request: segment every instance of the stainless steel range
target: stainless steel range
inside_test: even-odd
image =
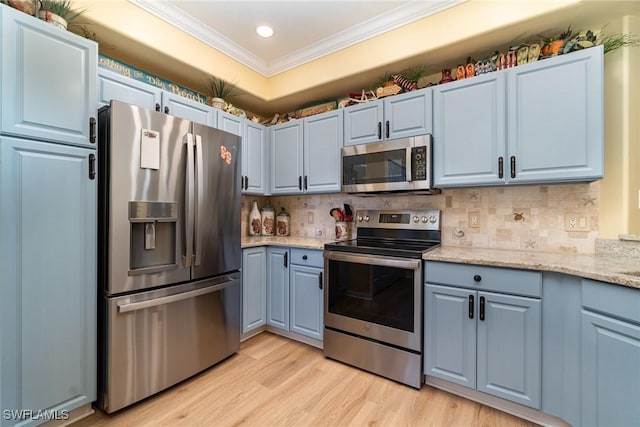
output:
[[[424,253],[440,244],[440,210],[412,211],[389,211],[367,210],[356,212],[357,239],[337,242],[325,245],[324,353],[326,357],[338,360],[417,388],[421,388],[422,378],[423,264],[422,257]]]

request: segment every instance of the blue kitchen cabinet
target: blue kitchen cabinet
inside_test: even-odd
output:
[[[434,135],[433,158],[434,186],[442,188],[470,185],[491,185],[504,183],[505,147],[505,75],[501,72],[497,72],[436,86],[434,90]]]
[[[291,249],[290,290],[290,331],[319,340],[323,340],[323,318],[324,314],[323,309],[324,305],[323,300],[323,264],[322,251],[299,249]]]
[[[150,110],[161,112],[217,128],[217,110],[205,104],[163,90],[155,86],[138,81],[103,68],[98,68],[98,88],[97,97],[99,107],[110,104],[111,99],[134,105]]]
[[[344,145],[348,146],[368,143],[432,133],[432,89],[427,88],[360,104],[344,109]]]
[[[252,122],[251,120],[243,120],[244,126],[242,145],[242,182],[243,186],[242,191],[246,194],[255,194],[262,195],[266,194],[268,189],[267,180],[268,175],[267,171],[268,161],[268,128],[260,124]]]
[[[305,118],[303,122],[304,148],[303,146],[304,163],[303,191],[307,193],[325,193],[334,192],[339,193],[341,189],[341,150],[343,143],[343,110],[336,110]]]
[[[434,87],[434,185],[439,188],[490,185],[572,182],[590,181],[603,177],[603,55],[600,46],[496,72]]]
[[[245,126],[244,125],[245,119],[222,110],[217,110],[217,123],[215,127],[238,136],[243,137],[244,133]]]
[[[1,63],[0,70],[0,111],[1,133],[8,135],[21,136],[66,144],[91,147],[95,142],[91,137],[95,132],[95,128],[96,106],[96,91],[97,43],[63,30],[2,4],[0,8],[1,37],[0,44]]]
[[[271,177],[271,194],[275,195],[280,194],[297,194],[302,193],[303,161],[303,124],[302,120],[294,120],[289,122],[270,127],[271,163],[270,161]]]
[[[212,107],[202,103],[163,90],[162,95],[162,111],[168,114],[195,122],[213,127],[216,127],[217,123],[216,118],[217,111]]]
[[[156,87],[122,75],[110,70],[98,66],[98,103],[99,107],[109,105],[111,100],[116,100],[150,110],[161,111],[162,97],[162,90]]]
[[[599,179],[603,176],[603,92],[603,50],[602,45],[570,54],[513,68],[507,72],[508,114],[508,141],[507,150],[509,154],[510,172],[507,181],[525,183],[551,181],[579,181]]]
[[[0,284],[0,389],[0,407],[4,410],[39,410],[68,411],[96,400],[96,236],[96,181],[90,178],[90,157],[96,152],[92,149],[4,136],[0,136]],[[2,426],[16,425],[17,421],[3,417],[0,422]],[[35,421],[27,420],[19,425],[36,425],[46,420]]]
[[[541,408],[541,273],[481,266],[434,262],[426,262],[424,333],[424,371],[426,375],[442,379],[536,409]]]
[[[289,331],[289,249],[280,247],[269,247],[267,250],[267,324],[274,327]]]
[[[267,256],[265,247],[245,248],[242,254],[242,299],[243,303],[242,308],[242,333],[244,334],[265,325],[267,317],[266,310],[267,265]]]
[[[636,426],[640,420],[640,345],[640,294],[637,289],[629,288],[588,280],[582,280],[582,376],[582,426]]]

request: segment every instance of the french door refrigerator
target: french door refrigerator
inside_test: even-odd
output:
[[[113,101],[99,111],[99,193],[98,281],[99,285],[98,406],[108,414],[192,376],[236,352],[240,342],[240,137],[183,119],[119,102]]]

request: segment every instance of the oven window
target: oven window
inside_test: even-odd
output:
[[[343,156],[343,184],[348,185],[399,182],[406,181],[406,149],[401,149],[367,154]]]
[[[414,332],[414,277],[415,271],[383,266],[344,262],[329,261],[328,312],[407,331]]]

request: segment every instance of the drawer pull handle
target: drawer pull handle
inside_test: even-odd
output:
[[[474,275],[473,280],[476,282],[480,282],[482,279],[480,275]]]
[[[307,255],[303,255],[302,258],[302,260],[307,260],[308,258],[308,256]]]

